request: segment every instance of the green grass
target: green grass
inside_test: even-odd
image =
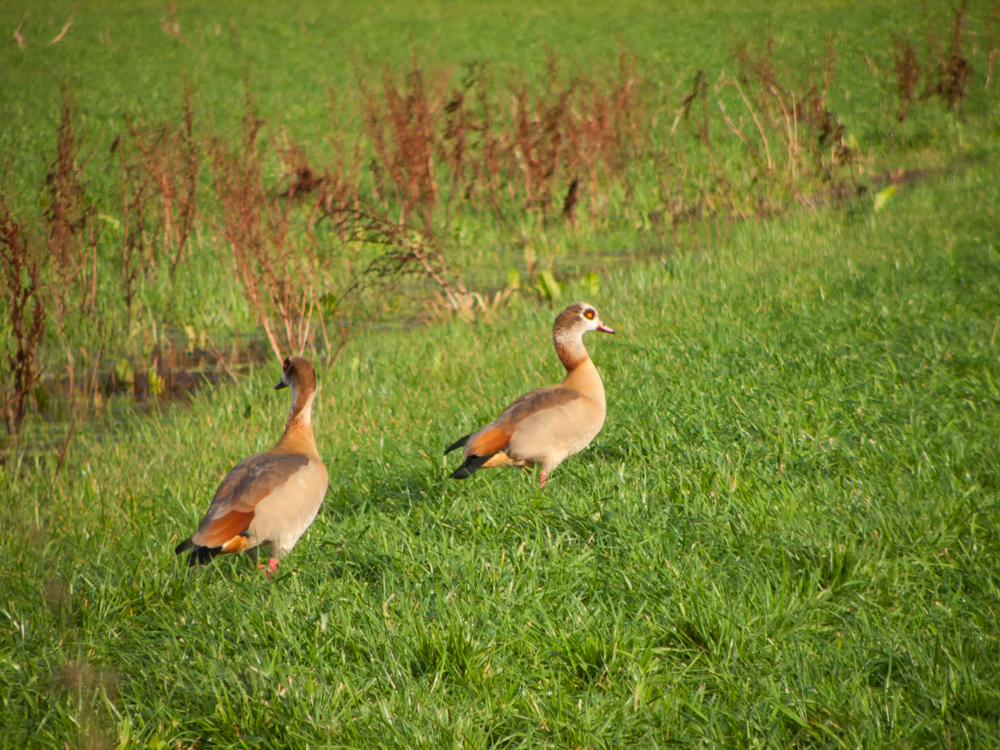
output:
[[[50,132],[56,98],[40,82],[71,71],[83,116],[108,141],[125,100],[174,111],[184,73],[196,80],[212,113],[239,104],[245,59],[260,67],[262,109],[318,131],[323,84],[344,80],[350,42],[376,59],[382,46],[404,60],[412,38],[449,64],[477,56],[538,66],[547,41],[560,40],[568,57],[616,49],[615,31],[647,56],[681,65],[720,64],[738,31],[773,21],[780,38],[797,45],[801,29],[840,29],[850,131],[877,145],[876,165],[932,167],[926,179],[899,189],[877,214],[868,195],[834,211],[793,210],[782,219],[740,223],[690,253],[660,252],[626,264],[608,256],[644,246],[638,214],[609,228],[527,233],[543,254],[558,254],[565,299],[592,301],[617,334],[586,339],[608,389],[608,421],[590,449],[560,465],[543,492],[521,471],[485,471],[461,483],[446,478],[458,460],[441,451],[525,390],[561,377],[548,335],[557,309],[525,291],[485,321],[371,329],[353,339],[333,366],[321,366],[315,427],[332,482],[319,517],[271,581],[244,558],[223,558],[192,574],[171,549],[194,529],[219,481],[238,459],[270,447],[282,428],[288,397],[273,390],[276,366],[198,393],[190,404],[130,417],[99,434],[81,424],[60,472],[54,452],[8,454],[0,472],[0,747],[785,748],[996,747],[1000,740],[1000,255],[997,242],[1000,158],[994,101],[978,89],[964,119],[927,105],[904,126],[892,125],[877,94],[850,83],[865,79],[861,53],[920,16],[892,5],[859,11],[853,3],[779,3],[768,12],[729,2],[670,11],[637,3],[560,6],[462,4],[445,11],[400,1],[375,20],[346,5],[327,12],[310,4],[258,8],[242,22],[239,47],[227,41],[230,13],[179,9],[183,25],[221,23],[221,42],[186,48],[158,30],[161,5],[86,5],[62,46],[1,47],[2,145],[24,184],[35,184],[29,164]],[[188,272],[198,283],[175,291],[161,279],[146,291],[149,321],[179,323],[195,316],[213,330],[244,331],[251,320],[232,285],[205,253]],[[506,235],[470,219],[456,245],[472,274],[504,276],[510,256]],[[28,28],[59,29],[72,8],[54,3],[33,8]],[[17,28],[22,8],[0,4],[3,28]],[[103,52],[94,37],[110,24],[115,46]],[[111,317],[117,305],[108,293],[99,302]],[[125,340],[142,339],[137,322]]]
[[[355,118],[356,68],[377,81],[382,64],[402,68],[415,57],[455,70],[473,61],[487,62],[499,73],[523,67],[531,77],[541,75],[550,49],[566,60],[569,71],[586,70],[628,48],[641,57],[668,91],[702,67],[716,78],[720,69],[737,72],[732,53],[738,41],[759,41],[769,28],[791,68],[819,59],[829,33],[839,46],[839,68],[832,107],[867,149],[884,134],[864,132],[887,105],[877,94],[864,59],[867,54],[888,67],[892,33],[924,28],[920,6],[891,2],[860,4],[843,0],[808,2],[786,0],[761,6],[728,0],[698,3],[685,0],[661,7],[639,0],[609,4],[595,0],[566,4],[467,2],[449,4],[447,9],[409,0],[384,3],[377,14],[350,1],[323,5],[301,0],[290,3],[178,5],[176,16],[184,42],[161,30],[161,21],[172,21],[168,5],[142,0],[123,10],[118,3],[104,0],[79,7],[57,0],[41,0],[26,8],[9,1],[0,4],[0,18],[5,28],[16,29],[28,11],[24,29],[25,50],[12,43],[0,47],[0,64],[6,72],[0,87],[0,147],[10,162],[9,187],[29,194],[37,191],[54,148],[54,132],[59,120],[59,85],[65,84],[74,97],[95,163],[90,179],[100,185],[115,174],[102,172],[112,139],[126,132],[125,112],[152,126],[176,118],[186,82],[194,88],[201,125],[224,131],[236,131],[243,110],[245,78],[249,75],[261,114],[278,134],[283,128],[313,149],[322,150],[330,128],[329,91],[339,98],[339,118]],[[950,13],[945,5],[930,8],[944,36]],[[972,18],[978,23],[989,18],[988,3],[972,3]],[[49,44],[72,15],[73,24],[59,43]],[[977,86],[969,101],[983,100]]]
[[[682,179],[666,165],[675,117],[699,70],[707,71],[706,106],[715,113],[719,100],[752,139],[754,127],[733,87],[718,82],[740,71],[733,52],[744,41],[759,52],[772,32],[776,73],[783,83],[807,90],[807,72],[818,81],[828,36],[837,44],[837,70],[826,102],[862,158],[847,180],[852,185],[903,167],[949,171],[995,148],[997,107],[991,89],[985,88],[991,7],[980,1],[970,7],[967,53],[975,70],[962,116],[944,110],[935,100],[920,103],[906,123],[895,123],[891,50],[893,35],[925,33],[924,13],[917,5],[783,2],[761,7],[729,0],[655,8],[644,2],[551,4],[470,2],[450,5],[447,11],[400,0],[373,14],[353,3],[177,6],[182,41],[160,28],[173,22],[169,6],[139,1],[123,11],[117,3],[33,3],[23,28],[27,48],[0,46],[0,150],[4,167],[0,191],[35,248],[45,245],[46,174],[54,157],[62,85],[73,103],[86,202],[93,207],[98,292],[94,315],[71,312],[65,326],[51,323],[42,354],[48,376],[68,380],[68,351],[102,352],[104,371],[126,356],[141,370],[152,366],[151,351],[162,331],[204,330],[218,342],[250,331],[256,323],[232,268],[232,253],[217,231],[223,222],[210,164],[213,138],[229,143],[238,137],[248,81],[258,115],[268,123],[261,136],[264,182],[273,194],[285,186],[277,152],[288,137],[301,144],[318,171],[328,166],[338,137],[347,153],[359,142],[361,199],[374,202],[357,73],[377,88],[385,65],[402,72],[416,65],[431,79],[446,70],[457,87],[468,62],[487,62],[499,90],[522,71],[535,86],[544,81],[549,51],[561,61],[560,86],[579,76],[599,81],[615,77],[621,49],[636,57],[636,77],[650,86],[644,95],[651,111],[649,155],[635,159],[624,179],[586,180],[579,227],[571,230],[523,207],[523,196],[508,199],[502,219],[481,202],[452,214],[439,206],[432,227],[453,268],[476,290],[502,288],[508,271],[519,270],[527,286],[538,268],[551,268],[559,280],[574,280],[602,266],[604,257],[672,247],[670,231],[653,231],[651,214],[671,215],[672,182],[684,181],[683,198],[710,215],[731,197],[737,213],[754,216],[757,202],[782,204],[799,192],[822,201],[830,185],[820,180],[791,187],[781,178],[758,180],[756,165],[714,113],[713,140],[719,162],[736,164],[719,177],[686,117],[675,145],[690,162]],[[120,155],[137,151],[127,136],[129,121],[146,134],[147,145],[165,127],[180,129],[183,91],[192,90],[197,150],[201,155],[198,223],[176,281],[168,278],[159,195],[148,197],[148,255],[158,258],[159,269],[136,274],[133,317],[125,312],[121,251],[125,227],[136,224],[123,208]],[[335,298],[367,256],[331,232],[329,220],[317,229],[327,277],[317,293]],[[945,39],[951,12],[942,5],[929,8],[934,30]],[[0,23],[17,29],[25,9],[3,2]],[[555,211],[573,177],[563,165],[555,178]],[[299,228],[313,213],[307,204],[291,218]],[[780,132],[769,133],[776,157],[784,149]],[[57,44],[49,44],[72,15],[72,25]],[[710,236],[709,247],[727,234],[727,229]],[[111,153],[119,136],[127,147]],[[329,92],[338,104],[331,115]]]
[[[191,576],[170,549],[195,526],[215,485],[236,459],[266,447],[280,430],[286,401],[268,388],[277,373],[265,371],[153,419],[137,419],[114,441],[75,444],[59,478],[41,466],[5,465],[2,632],[4,746],[61,746],[96,737],[112,746],[577,747],[989,747],[999,741],[1000,489],[1000,346],[996,305],[1000,275],[993,216],[979,208],[999,199],[994,160],[958,175],[902,192],[880,215],[809,215],[740,227],[728,246],[710,254],[637,265],[607,274],[594,301],[619,334],[588,341],[608,388],[609,422],[589,450],[561,466],[544,492],[518,471],[482,472],[467,482],[450,482],[442,448],[524,389],[559,377],[547,336],[554,310],[514,302],[491,326],[453,324],[365,335],[325,372],[315,423],[332,482],[320,517],[272,582],[246,559],[225,559]]]

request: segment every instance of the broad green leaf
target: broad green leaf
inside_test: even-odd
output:
[[[561,300],[562,294],[561,285],[554,278],[550,271],[544,270],[539,273],[538,286],[544,297],[550,301],[557,302]]]
[[[895,193],[897,189],[895,185],[890,185],[885,188],[875,195],[874,202],[874,211],[877,213],[881,211],[889,200]]]

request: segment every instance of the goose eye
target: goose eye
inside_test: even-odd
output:
[[[584,314],[585,317],[589,320],[593,320],[595,317],[595,311],[591,309],[588,309]]]
[[[287,370],[291,367],[290,359],[286,358],[284,361],[283,366],[283,370]]]

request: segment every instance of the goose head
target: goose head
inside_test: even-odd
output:
[[[583,302],[577,302],[570,305],[562,311],[556,319],[553,328],[553,336],[556,342],[580,338],[585,333],[591,331],[599,331],[605,333],[613,334],[614,330],[602,322],[595,308],[590,304]]]
[[[557,354],[567,371],[572,371],[589,358],[582,341],[583,334],[590,331],[597,331],[614,334],[614,330],[602,322],[595,308],[584,302],[577,302],[568,306],[557,316],[553,328],[553,341]]]
[[[315,371],[310,361],[301,357],[291,357],[284,360],[281,378],[275,387],[276,390],[291,388],[291,408],[289,418],[289,423],[301,415],[301,421],[306,424],[310,422],[312,402],[318,389]]]

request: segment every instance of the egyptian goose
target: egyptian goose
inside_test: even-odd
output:
[[[496,420],[477,431],[460,439],[446,449],[445,454],[464,446],[465,463],[450,476],[455,479],[467,478],[479,469],[507,465],[519,467],[541,466],[540,487],[544,487],[549,475],[562,461],[586,448],[602,428],[607,410],[602,381],[582,342],[583,333],[594,330],[613,334],[614,330],[603,324],[594,308],[589,304],[578,302],[569,306],[558,315],[553,326],[554,349],[568,374],[560,384],[537,389],[522,396],[507,407]]]
[[[308,359],[293,357],[284,361],[281,379],[274,389],[291,388],[291,406],[283,435],[272,450],[243,460],[230,471],[217,490],[209,508],[196,533],[175,548],[176,555],[192,549],[188,565],[205,564],[218,554],[249,551],[256,561],[259,547],[268,544],[270,557],[267,570],[269,575],[277,570],[278,558],[289,552],[313,521],[323,500],[328,484],[328,473],[318,454],[311,423],[311,415],[318,380]]]

